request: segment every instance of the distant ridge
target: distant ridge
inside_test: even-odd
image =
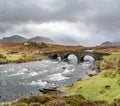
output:
[[[42,42],[50,44],[56,43],[54,41],[48,38],[44,37],[37,36],[35,37],[34,37],[28,40],[28,42],[29,42],[42,43]]]
[[[104,42],[100,45],[103,46],[120,46],[120,42],[111,42],[107,41],[105,42]]]
[[[14,35],[14,36],[7,37],[3,37],[0,41],[3,42],[23,42],[27,41],[27,39],[23,37],[18,35]]]
[[[1,42],[5,43],[3,42],[7,43],[11,43],[16,42],[16,43],[27,42],[31,42],[42,43],[42,42],[51,44],[56,43],[54,41],[48,38],[44,37],[37,36],[29,39],[26,38],[18,35],[14,35],[9,37],[2,37],[4,38],[0,39],[0,43]]]

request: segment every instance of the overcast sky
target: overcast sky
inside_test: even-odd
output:
[[[69,44],[78,44],[90,46],[93,45],[97,45],[105,41],[120,41],[120,0],[0,0],[0,37],[15,35],[21,35],[26,37],[43,36],[51,38],[55,41],[60,43]]]

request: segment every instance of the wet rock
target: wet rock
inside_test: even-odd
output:
[[[56,88],[58,87],[53,87],[55,88],[49,88],[51,89],[47,88],[49,89],[43,88],[44,89],[39,89],[40,92],[44,94],[49,93],[55,92],[61,94],[62,93],[64,93]]]
[[[75,85],[73,84],[70,84],[66,85],[66,87],[73,87]]]
[[[66,67],[62,67],[63,70],[64,68],[64,70],[68,68]]]
[[[109,85],[105,85],[105,89],[110,89],[112,87]]]
[[[107,92],[104,90],[99,91],[100,94],[103,94]]]
[[[80,78],[76,81],[82,81],[82,78]],[[88,74],[87,72],[86,74]]]
[[[90,76],[91,77],[97,75],[97,72],[95,71],[94,71],[87,73],[89,77]]]
[[[92,70],[95,70],[95,66],[93,64],[88,67]]]
[[[42,61],[42,58],[37,58],[36,61]]]
[[[90,77],[94,76],[96,75],[90,74],[87,75]]]
[[[6,61],[3,62],[0,62],[0,65],[9,63]]]
[[[44,89],[40,89],[38,90],[44,94],[54,92],[58,91],[57,90],[57,88],[50,88],[46,89],[48,88],[42,88]]]

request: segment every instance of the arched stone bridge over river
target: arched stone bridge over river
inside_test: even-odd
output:
[[[109,53],[97,52],[98,51],[88,50],[80,50],[78,51],[66,51],[52,52],[44,53],[48,55],[50,55],[48,56],[52,59],[58,59],[56,58],[61,57],[61,61],[64,61],[68,59],[68,56],[72,54],[76,56],[78,60],[78,64],[79,63],[84,61],[84,57],[88,55],[91,56],[96,60],[100,60],[103,56],[108,55],[109,55]]]

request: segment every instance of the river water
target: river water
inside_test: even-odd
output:
[[[80,78],[87,78],[88,76],[87,72],[88,73],[92,71],[89,68],[90,62],[86,62],[79,64],[69,64],[65,62],[48,60],[41,60],[43,61],[27,62],[29,63],[12,64],[0,65],[0,102],[9,102],[17,99],[21,97],[24,97],[36,94],[40,93],[39,92],[38,90],[41,88],[44,88],[49,83],[50,83],[56,86],[62,86],[66,84],[71,84],[73,83]]]

